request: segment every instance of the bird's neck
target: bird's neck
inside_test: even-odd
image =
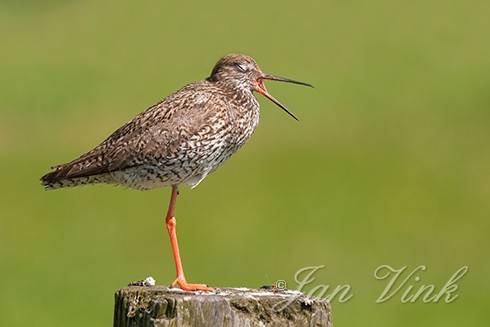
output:
[[[223,90],[223,91],[230,99],[234,103],[239,106],[247,106],[257,103],[251,89],[248,83],[238,81],[234,80],[230,81],[228,80],[219,81],[215,82],[216,86]]]
[[[250,84],[248,81],[244,80],[240,80],[229,78],[226,78],[213,82],[221,88],[225,89],[232,92],[244,92],[249,91],[251,92]]]

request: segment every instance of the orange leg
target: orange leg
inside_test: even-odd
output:
[[[172,284],[173,287],[177,285],[183,290],[190,291],[195,291],[199,290],[208,291],[212,291],[213,289],[204,284],[191,284],[186,281],[181,260],[179,250],[176,232],[176,220],[174,214],[176,202],[178,191],[177,186],[172,186],[172,192],[170,201],[169,206],[166,217],[166,224],[169,235],[176,268],[176,274],[177,276],[175,280]]]

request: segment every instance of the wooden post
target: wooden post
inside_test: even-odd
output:
[[[265,326],[270,327],[299,326],[312,327],[321,326],[332,327],[330,304],[325,300],[310,298],[299,292],[272,288],[262,289],[229,288],[219,289],[212,293],[200,292],[186,292],[161,286],[131,286],[117,291],[115,295],[114,327],[147,327],[151,326],[162,327],[195,327],[246,327]]]

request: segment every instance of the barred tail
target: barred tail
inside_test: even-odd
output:
[[[66,177],[63,173],[63,168],[60,167],[55,170],[41,177],[41,184],[47,189],[55,189],[67,187],[73,187],[81,185],[89,184],[104,183],[112,183],[113,181],[109,174],[103,174],[87,176],[75,177]]]

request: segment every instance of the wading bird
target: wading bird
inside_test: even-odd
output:
[[[132,188],[143,190],[171,186],[171,196],[166,217],[166,223],[176,268],[176,278],[172,285],[188,291],[203,290],[213,290],[204,284],[191,284],[186,281],[180,256],[176,233],[175,207],[180,183],[195,187],[209,174],[215,170],[248,140],[256,128],[259,121],[259,104],[253,93],[256,92],[266,97],[295,119],[294,115],[268,92],[264,84],[265,80],[279,81],[309,86],[310,84],[263,73],[253,58],[245,55],[233,54],[223,57],[218,61],[207,79],[189,84],[150,107],[110,135],[107,139],[90,151],[71,162],[53,167],[54,170],[41,178],[42,183],[48,190],[86,184],[105,183],[122,185]]]

